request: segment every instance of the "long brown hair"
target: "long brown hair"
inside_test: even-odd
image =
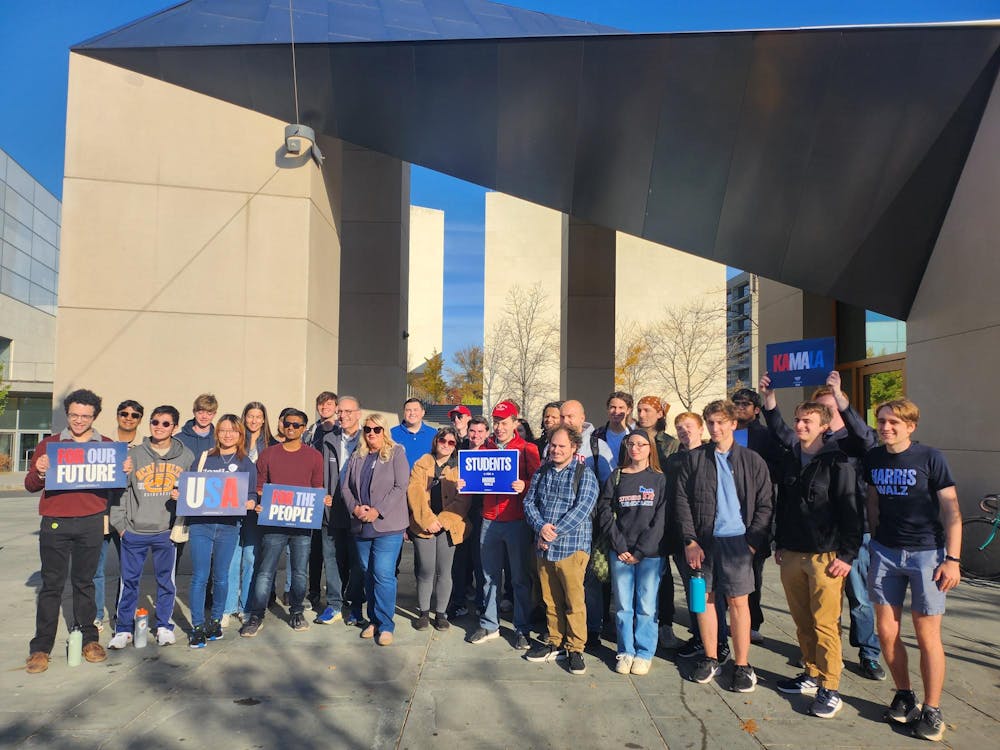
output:
[[[241,419],[235,415],[226,413],[217,422],[215,430],[215,446],[207,452],[209,456],[217,455],[221,455],[221,447],[219,431],[223,423],[227,422],[231,424],[238,435],[235,455],[237,460],[241,460],[247,456],[246,443],[246,432],[245,427]]]
[[[276,442],[276,440],[270,428],[267,410],[264,404],[258,401],[250,401],[244,408],[241,419],[244,426],[244,430],[246,433],[245,422],[247,413],[252,409],[257,409],[261,411],[263,416],[263,422],[260,432],[260,436],[264,438],[262,447],[266,448]],[[249,439],[249,435],[246,435],[246,439]]]

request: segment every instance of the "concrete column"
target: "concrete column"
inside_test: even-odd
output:
[[[405,335],[408,307],[409,254],[409,165],[397,159],[345,143],[343,153],[343,189],[341,238],[339,392],[357,395],[364,408],[396,414],[406,394],[407,349]]]
[[[569,217],[567,247],[562,268],[563,287],[561,324],[560,397],[580,400],[586,409],[588,421],[603,425],[606,400],[614,385],[615,280],[616,274],[616,239],[614,231]]]

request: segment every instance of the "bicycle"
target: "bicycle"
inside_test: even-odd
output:
[[[1000,540],[997,539],[1000,534],[1000,494],[991,494],[984,497],[980,502],[980,508],[988,515],[969,519],[963,521],[963,541],[960,567],[964,575],[969,577],[988,580],[1000,579]]]

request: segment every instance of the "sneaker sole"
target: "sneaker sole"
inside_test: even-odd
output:
[[[818,687],[799,689],[794,689],[784,688],[780,686],[776,686],[776,689],[780,692],[793,695],[798,694],[811,696],[815,696],[818,691]]]
[[[921,733],[915,729],[913,733],[914,737],[930,741],[940,741],[943,737],[944,731],[943,726],[938,732],[931,734],[925,734]]]
[[[239,636],[245,638],[249,638],[256,637],[257,635],[263,627],[261,623],[255,631],[251,632],[246,632],[240,631]]]
[[[202,649],[206,648],[206,644],[199,644],[195,645],[193,644],[189,644],[189,648],[194,649]]]
[[[467,642],[473,645],[478,645],[491,640],[498,639],[500,636],[499,631],[495,631],[490,633],[483,637],[474,640],[470,640]]]
[[[922,704],[916,704],[915,708],[905,716],[896,716],[887,711],[883,714],[885,719],[894,723],[903,724],[910,724],[920,719],[922,711]]]
[[[755,679],[752,684],[748,687],[739,687],[739,688],[734,685],[730,687],[730,692],[743,693],[749,693],[754,692],[757,684]]]
[[[561,660],[567,658],[561,652],[555,651],[540,657],[537,656],[533,657],[526,654],[524,655],[525,660],[534,663],[543,663]]]
[[[706,678],[702,679],[697,679],[692,676],[692,681],[698,684],[707,684],[711,682],[714,678],[720,674],[721,670],[717,665],[713,670]]]
[[[843,702],[841,701],[831,711],[823,713],[818,712],[814,710],[810,709],[810,714],[818,718],[825,719],[829,719],[834,717],[842,710],[843,706]]]
[[[585,668],[580,670],[575,670],[571,669],[569,670],[571,674],[579,676],[580,675],[584,675],[586,674],[586,670]]]

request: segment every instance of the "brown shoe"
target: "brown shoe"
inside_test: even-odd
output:
[[[26,662],[26,672],[32,674],[44,672],[48,669],[50,659],[49,654],[42,652],[32,652]]]
[[[393,642],[393,632],[385,631],[380,632],[376,641],[379,646],[390,646]]]
[[[98,642],[94,641],[83,646],[82,651],[83,658],[88,662],[93,663],[97,663],[105,661],[107,657],[106,651]]]
[[[360,637],[364,639],[370,639],[374,637],[375,633],[375,626],[372,624],[370,624],[361,631]]]

